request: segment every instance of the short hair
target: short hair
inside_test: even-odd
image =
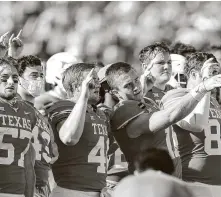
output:
[[[147,64],[152,60],[154,59],[156,55],[163,52],[167,52],[170,53],[169,47],[163,42],[157,42],[153,44],[145,47],[140,51],[139,55],[139,59],[141,62],[142,63],[147,63]]]
[[[123,62],[119,62],[112,64],[106,71],[105,75],[107,80],[107,82],[111,89],[117,88],[116,82],[115,82],[118,77],[122,74],[129,73],[129,71],[133,69],[133,68],[130,64]]]
[[[6,56],[8,57],[4,57],[0,58],[0,67],[4,65],[9,65],[15,67],[17,70],[18,64],[17,60],[10,56]]]
[[[138,154],[135,159],[134,165],[136,170],[139,172],[142,172],[147,170],[150,169],[161,171],[168,174],[173,174],[174,170],[174,166],[173,161],[169,154],[167,150],[154,148],[150,148],[145,150],[144,150],[139,153]]]
[[[84,78],[83,74],[87,71],[89,71],[96,67],[94,66],[96,65],[89,63],[76,63],[78,64],[73,64],[64,71],[62,75],[62,81],[64,88],[67,92],[69,92],[73,93],[77,87],[78,88],[80,86],[84,79]]]
[[[41,61],[37,56],[29,55],[28,56],[24,56],[18,59],[18,70],[19,76],[23,76],[22,75],[25,71],[27,67],[32,67],[41,66]]]
[[[208,46],[208,44],[206,48],[205,46],[205,51],[208,52],[213,53],[211,52],[217,51],[221,51],[221,45],[214,45]]]
[[[102,64],[104,63],[100,61],[96,61],[91,63],[95,65],[95,67],[102,68],[106,65]]]
[[[184,72],[187,78],[189,78],[190,73],[193,69],[197,71],[200,71],[205,61],[211,58],[213,58],[213,62],[215,63],[219,63],[218,62],[214,55],[210,53],[200,52],[195,52],[197,53],[192,53],[187,59],[186,65],[184,69]]]
[[[185,57],[189,56],[191,53],[195,53],[196,51],[196,49],[191,45],[185,44],[181,42],[176,42],[175,44],[171,46],[171,53],[173,54],[177,54],[181,55]]]

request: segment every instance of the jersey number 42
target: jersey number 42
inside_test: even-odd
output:
[[[107,147],[109,147],[109,141],[107,138],[107,142],[105,146],[105,142],[106,138],[104,136],[100,136],[98,141],[96,145],[90,152],[88,156],[88,162],[91,163],[97,163],[101,164],[97,167],[97,172],[100,173],[106,173],[107,169]]]

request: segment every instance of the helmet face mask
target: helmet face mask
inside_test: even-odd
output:
[[[176,54],[171,54],[172,66],[172,75],[170,80],[169,83],[171,85],[175,88],[186,88],[187,81],[186,77],[184,73],[184,71],[186,60],[184,56]]]
[[[185,75],[180,73],[177,73],[174,77],[176,80],[179,87],[186,88],[187,80]]]

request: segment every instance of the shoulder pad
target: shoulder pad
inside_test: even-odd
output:
[[[47,110],[48,117],[49,119],[52,123],[54,122],[55,124],[68,117],[72,110],[75,104],[75,103],[72,102],[67,100],[61,100],[63,101],[59,101],[55,103],[48,109]]]
[[[140,102],[136,101],[122,101],[124,102],[119,102],[115,107],[115,109],[112,117],[111,120],[112,127],[117,130],[127,125],[130,121],[134,119],[148,110],[146,105]]]
[[[56,99],[56,98],[51,96],[48,92],[45,92],[45,93],[35,98],[34,104],[36,108],[36,109],[41,110],[39,109],[44,109],[49,108],[46,106],[50,106],[52,102],[53,103],[57,102],[61,99]]]
[[[113,110],[109,107],[103,104],[100,104],[96,107],[99,109],[103,111],[106,115],[107,116],[110,118],[113,114]]]

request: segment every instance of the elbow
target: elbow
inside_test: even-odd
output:
[[[69,136],[65,135],[62,135],[62,132],[59,132],[59,136],[61,141],[62,141],[62,143],[68,146],[72,146],[77,144],[79,140],[80,139],[74,139]]]

